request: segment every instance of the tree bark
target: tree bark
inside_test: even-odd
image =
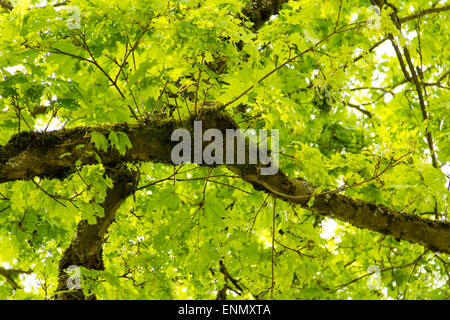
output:
[[[278,12],[281,8],[283,4],[288,2],[288,0],[252,0],[242,9],[242,13],[249,19],[249,21],[253,22],[252,31],[255,32],[266,22],[270,19],[270,17]]]
[[[91,224],[86,220],[81,220],[78,225],[76,233],[68,249],[66,249],[59,263],[59,274],[57,291],[56,296],[56,300],[83,300],[87,299],[91,300],[96,299],[95,295],[85,295],[82,289],[82,285],[73,286],[69,286],[69,274],[65,271],[71,266],[78,267],[82,267],[93,270],[104,270],[103,258],[102,254],[103,250],[103,246],[108,228],[114,220],[116,213],[123,201],[135,191],[139,176],[137,172],[130,172],[125,166],[119,165],[117,167],[107,168],[106,173],[112,179],[114,184],[112,188],[108,189],[106,197],[102,206],[104,209],[104,217],[96,217],[97,223]]]
[[[132,148],[127,150],[126,155],[120,155],[116,150],[98,151],[98,155],[105,166],[113,166],[128,162],[150,161],[171,164],[171,151],[177,142],[171,142],[171,133],[178,128],[185,128],[193,135],[194,120],[202,120],[203,131],[212,128],[219,129],[225,137],[226,129],[237,129],[237,125],[229,114],[219,108],[205,109],[196,119],[192,117],[179,121],[171,119],[149,121],[146,126],[121,124],[97,127],[83,127],[46,133],[24,133],[14,136],[7,145],[0,148],[0,183],[22,179],[30,179],[34,177],[64,179],[75,171],[75,161],[81,160],[84,165],[97,163],[95,146],[90,142],[90,134],[94,131],[108,133],[110,129],[126,132],[132,144]],[[261,165],[227,165],[230,169],[239,174],[242,179],[250,183],[255,189],[264,191],[288,202],[300,205],[315,212],[347,222],[357,227],[367,229],[422,245],[434,251],[450,253],[450,222],[436,221],[416,215],[400,212],[382,205],[351,198],[335,193],[316,197],[311,208],[307,203],[309,199],[305,196],[312,195],[317,187],[306,181],[289,177],[280,171],[274,175],[261,175],[259,172]],[[70,152],[70,156],[61,157]]]

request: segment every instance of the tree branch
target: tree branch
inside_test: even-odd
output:
[[[436,8],[431,8],[424,10],[412,15],[404,17],[399,19],[399,22],[402,23],[416,19],[429,14],[442,12],[450,10],[450,5],[447,5],[442,7]]]
[[[22,179],[31,179],[35,177],[63,179],[76,172],[74,162],[81,159],[82,165],[97,164],[96,152],[106,167],[128,162],[149,161],[172,165],[171,152],[176,143],[169,140],[172,133],[176,128],[185,128],[193,134],[193,120],[203,120],[203,130],[217,128],[225,135],[225,130],[239,128],[230,115],[220,109],[204,108],[197,118],[191,117],[181,120],[153,120],[145,126],[124,124],[94,127],[83,127],[50,132],[46,134],[27,132],[14,136],[7,145],[0,147],[0,183]],[[290,178],[280,171],[273,175],[260,175],[260,165],[227,165],[229,169],[235,172],[240,178],[249,183],[257,190],[263,191],[285,201],[302,207],[320,214],[347,222],[359,228],[367,229],[422,245],[436,251],[450,253],[450,223],[433,220],[391,209],[385,206],[347,197],[336,192],[316,196],[312,205],[308,205],[309,198],[314,195],[315,186],[305,180]],[[108,133],[110,129],[123,131],[127,134],[132,144],[132,148],[127,150],[126,155],[120,155],[118,150],[98,151],[90,141],[90,133],[94,131]],[[71,157],[61,157],[64,153],[71,153]],[[83,143],[83,148],[75,148]]]
[[[11,11],[13,10],[13,6],[12,6],[11,2],[2,0],[0,0],[0,7],[2,7]]]
[[[65,270],[71,266],[82,267],[93,270],[104,270],[103,259],[103,245],[105,241],[107,230],[113,221],[116,213],[123,201],[129,196],[135,192],[139,176],[137,172],[130,172],[125,166],[119,165],[116,167],[106,167],[106,174],[112,178],[114,185],[111,189],[108,189],[106,197],[102,205],[104,212],[104,217],[96,216],[96,224],[91,224],[85,219],[81,220],[78,225],[76,233],[68,249],[66,249],[59,263],[59,275],[56,299],[61,300],[72,300],[97,299],[93,295],[86,297],[81,288],[69,288],[68,283],[69,277]]]
[[[26,270],[28,271],[16,269],[7,269],[3,267],[0,266],[0,275],[4,277],[5,279],[11,286],[14,290],[21,289],[21,288],[13,278],[12,276],[18,274],[30,274],[33,272],[30,270]]]
[[[0,0],[0,7],[2,7],[11,11],[12,11],[14,7],[13,6],[11,2],[9,1],[4,0]],[[70,1],[68,0],[69,1],[64,1],[59,3],[53,4],[51,5],[54,7],[64,6],[65,5],[70,4]]]
[[[288,2],[288,0],[252,0],[242,9],[242,13],[249,19],[249,21],[253,22],[252,31],[255,32],[266,22],[270,19],[270,17],[278,12],[281,8],[283,4]]]

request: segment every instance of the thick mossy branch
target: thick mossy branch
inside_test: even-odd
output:
[[[144,125],[117,124],[94,127],[83,127],[47,133],[24,133],[11,139],[11,141],[0,150],[0,183],[22,179],[30,179],[36,176],[47,178],[63,179],[75,171],[75,162],[79,160],[84,165],[97,163],[96,153],[100,157],[102,162],[109,167],[128,162],[155,162],[172,164],[171,157],[172,148],[179,142],[171,142],[172,132],[178,128],[185,128],[193,135],[194,120],[202,120],[203,131],[212,128],[219,129],[225,137],[225,129],[236,129],[238,126],[230,115],[220,108],[205,109],[196,119],[192,117],[180,120],[153,120]],[[439,222],[393,210],[385,206],[354,199],[335,193],[316,196],[312,206],[308,206],[308,195],[314,194],[315,186],[304,180],[289,178],[281,171],[273,175],[260,175],[260,165],[244,164],[246,165],[226,165],[244,180],[250,183],[255,189],[264,191],[283,200],[300,205],[305,208],[349,223],[357,227],[367,229],[422,245],[436,251],[450,253],[450,222]],[[111,130],[126,132],[132,144],[132,148],[122,155],[115,149],[110,149],[106,152],[98,151],[92,143],[90,133],[96,131],[108,135]],[[61,157],[67,153],[71,155]]]
[[[185,128],[193,133],[194,117],[188,117],[180,121],[169,119],[148,121],[146,125],[131,125],[126,123],[106,125],[94,127],[80,127],[45,133],[24,132],[11,138],[7,144],[0,148],[0,183],[22,179],[30,179],[35,177],[63,179],[76,170],[75,162],[79,160],[85,165],[98,163],[98,155],[101,159],[102,163],[108,166],[116,165],[124,162],[145,161],[151,161],[171,164],[171,151],[176,142],[171,141],[172,132],[178,128]],[[127,150],[126,155],[120,155],[116,148],[111,148],[105,152],[101,150],[97,150],[91,140],[91,132],[99,132],[107,137],[111,131],[120,131],[126,133],[132,144],[132,148]],[[203,131],[213,127],[223,131],[227,128],[236,128],[236,124],[229,115],[219,108],[205,109],[194,119],[202,121]]]
[[[86,220],[81,220],[78,225],[76,233],[69,247],[65,251],[59,263],[59,273],[57,293],[56,299],[61,300],[74,300],[95,299],[95,296],[91,295],[86,296],[81,288],[69,288],[68,285],[69,276],[66,271],[70,266],[81,267],[92,270],[104,270],[103,255],[103,245],[105,241],[108,228],[114,220],[116,213],[123,201],[135,192],[139,178],[139,173],[136,171],[129,171],[125,165],[119,165],[115,167],[106,167],[106,174],[113,180],[113,187],[107,191],[107,195],[102,205],[105,215],[101,217],[97,216],[95,224],[91,224]]]

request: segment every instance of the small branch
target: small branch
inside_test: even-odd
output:
[[[9,205],[4,208],[0,210],[0,214],[1,213],[7,210],[12,206],[10,205]]]
[[[436,82],[428,83],[422,83],[423,86],[441,86],[441,83],[446,77],[450,75],[450,70],[449,70],[439,77]]]
[[[397,269],[402,269],[408,267],[417,263],[417,261],[421,259],[423,255],[422,253],[420,256],[413,261],[409,263],[399,266],[394,266],[385,268],[380,270],[380,274],[382,272],[389,271]],[[374,274],[372,273],[368,273],[364,275],[354,279],[348,282],[337,286],[333,289],[329,289],[332,291],[336,291],[362,279],[366,278]]]
[[[273,297],[273,292],[275,284],[274,267],[275,246],[275,236],[276,216],[276,199],[274,196],[273,207],[272,227],[272,241],[271,260],[271,288],[270,286],[271,297]]]
[[[52,112],[51,116],[45,127],[44,132],[47,132],[50,125],[52,121],[56,115],[57,113],[56,109],[55,108]]]
[[[400,24],[401,23],[413,20],[418,18],[429,14],[442,12],[450,10],[450,5],[446,5],[448,6],[445,6],[437,8],[430,8],[417,13],[409,16],[404,17],[399,19]]]
[[[219,260],[219,267],[220,265],[219,271],[224,275],[225,285],[220,295],[218,294],[218,300],[223,300],[226,296],[226,290],[229,289],[233,290],[228,285],[228,281],[230,281],[238,291],[234,290],[238,295],[242,294],[243,290],[243,289],[239,284],[238,280],[237,280],[231,276],[225,265],[222,260]],[[219,298],[220,296],[222,298],[220,299]]]
[[[214,183],[229,187],[230,188],[234,188],[232,189],[238,190],[247,194],[251,194],[252,193],[239,188],[232,185],[227,184],[219,181],[209,179],[208,181]],[[205,177],[201,178],[187,179],[177,179],[177,181],[187,181],[200,180],[204,180],[207,178]]]
[[[181,164],[175,171],[175,172],[166,178],[161,179],[153,182],[149,184],[145,185],[141,187],[136,188],[135,192],[149,187],[162,182],[169,180],[173,177],[178,174],[178,171],[182,168],[183,164]],[[187,172],[186,170],[185,172]],[[182,173],[184,173],[183,171]]]
[[[209,168],[208,171],[208,175],[205,179],[205,183],[202,192],[202,199],[200,203],[200,206],[203,206],[205,204],[206,196],[206,190],[208,182],[211,176],[212,170],[212,168]]]
[[[94,57],[87,44],[84,34],[80,38],[83,42],[83,46],[86,50],[91,58],[91,59],[86,58],[78,55],[73,54],[69,52],[66,52],[56,48],[52,48],[51,50],[44,50],[39,48],[33,47],[26,45],[26,47],[37,51],[43,52],[47,52],[64,55],[79,59],[85,61],[94,65],[102,72],[116,89],[122,99],[125,99],[125,96],[117,84],[96,60]],[[139,122],[139,119],[134,111],[129,104],[127,106],[129,110],[135,119]]]
[[[13,4],[12,6],[11,2],[2,0],[0,0],[0,7],[2,7],[11,11],[13,10]]]
[[[266,202],[269,196],[270,195],[267,195],[263,202],[257,211],[252,220],[253,220],[252,225],[249,231],[250,235],[251,234],[258,215],[261,210]]]
[[[407,281],[405,285],[405,288],[403,294],[403,300],[405,299],[406,295],[406,289],[407,291],[409,281],[410,281],[413,274],[416,268],[418,263],[423,256],[426,252],[426,251],[416,259],[414,264]]]
[[[422,113],[423,119],[425,121],[429,120],[429,115],[426,109],[425,101],[420,83],[408,49],[405,45],[403,48],[403,52],[411,74],[411,77],[406,69],[401,52],[395,42],[392,34],[389,34],[388,37],[390,39],[395,51],[406,79],[413,82],[416,88],[417,93]],[[435,152],[433,138],[431,132],[429,128],[427,128],[427,132],[425,134],[432,160],[433,167],[439,168],[437,157]],[[401,32],[401,24],[400,20],[397,15],[396,10],[391,14],[391,19],[397,29]],[[438,10],[443,11],[445,7],[447,11],[450,7],[450,6],[434,9],[429,9],[417,14],[417,17],[423,15],[423,12],[432,12],[429,10]]]
[[[439,83],[441,83],[449,74],[450,76],[450,70],[449,70],[443,74],[437,81]]]
[[[382,157],[375,166],[375,170],[373,175],[370,179],[359,182],[346,186],[332,190],[326,191],[316,194],[309,194],[294,196],[285,194],[274,190],[262,180],[257,181],[260,183],[271,192],[279,196],[290,199],[307,199],[312,197],[316,197],[325,195],[338,193],[347,189],[353,188],[367,183],[376,180],[389,169],[395,166],[400,163],[400,160],[409,154],[409,152],[404,155],[402,155],[399,159],[395,160],[391,159],[386,167],[385,167],[380,173],[378,169],[381,162],[383,159]]]
[[[408,49],[404,46],[404,51],[405,57],[412,75],[412,79],[416,88],[418,95],[421,109],[424,122],[425,121],[429,120],[429,116],[425,106],[425,102],[419,80],[416,72],[410,55]],[[432,160],[433,167],[437,168],[438,170],[439,166],[434,146],[433,138],[430,130],[427,130],[426,137],[430,151]]]
[[[149,24],[148,23],[145,27],[141,28],[142,30],[141,34],[140,34],[135,42],[132,47],[128,51],[126,50],[124,58],[121,65],[119,65],[119,70],[116,75],[114,82],[117,82],[119,76],[122,71],[123,74],[123,69],[130,55],[134,53],[138,46],[140,41],[147,31],[149,31],[148,26],[149,28]]]
[[[288,64],[294,61],[303,55],[309,52],[314,51],[314,49],[334,35],[340,33],[349,31],[354,29],[358,27],[363,22],[358,22],[350,24],[341,26],[335,30],[331,33],[327,35],[315,44],[309,48],[305,50],[291,58],[288,59],[283,63],[276,67],[256,81],[256,83],[250,86],[240,94],[236,97],[230,101],[224,104],[223,107],[226,107],[236,102],[241,98],[252,90],[257,85],[276,72]],[[353,28],[343,29],[350,26],[356,26]]]
[[[292,251],[296,253],[300,256],[305,256],[311,258],[315,258],[315,256],[309,255],[302,252],[300,250],[304,248],[296,249],[292,248],[285,245],[277,240],[274,241],[282,247],[288,250]]]
[[[21,288],[17,283],[12,277],[13,275],[20,274],[30,274],[33,272],[30,270],[26,270],[28,271],[17,269],[7,269],[3,267],[0,266],[0,275],[4,277],[5,279],[11,286],[14,290],[21,289]]]
[[[368,49],[368,52],[371,52],[387,40],[389,39],[387,38],[383,38],[383,39],[377,42]],[[360,55],[354,59],[353,58],[353,62],[355,62],[359,60],[364,57],[364,54],[362,54]]]
[[[125,96],[117,84],[117,81],[113,80],[111,77],[96,60],[88,45],[86,40],[85,33],[83,33],[81,37],[80,37],[83,42],[84,47],[88,53],[92,60],[88,60],[88,61],[92,61],[93,64],[103,73],[116,89],[121,97],[123,98],[121,99],[125,99]],[[126,105],[131,113],[135,119],[139,122],[139,119],[134,111],[131,107],[130,105]]]
[[[199,89],[200,85],[201,75],[201,66],[204,62],[204,57],[203,55],[201,64],[199,67],[198,80],[197,78],[196,89],[194,104],[194,115],[197,116],[197,112],[198,96]]]
[[[373,117],[372,113],[364,109],[357,105],[355,105],[351,103],[348,102],[347,104],[348,106],[358,110],[359,111],[365,115],[369,118],[372,118]]]
[[[393,94],[392,91],[385,89],[387,88],[377,87],[359,87],[357,88],[350,88],[349,90],[353,91],[368,90],[375,90],[382,91],[384,92]]]
[[[390,33],[388,37],[395,51],[400,64],[401,69],[404,75],[406,80],[411,81],[411,77],[408,72],[406,68],[405,61],[404,63],[403,57],[399,48],[395,42],[394,37]]]
[[[153,106],[152,109],[148,115],[149,119],[153,113],[155,109],[159,103],[166,89],[168,82],[169,81],[166,81],[162,91],[161,92],[157,100]]]
[[[65,207],[68,207],[65,204],[58,200],[59,199],[63,199],[60,197],[49,193],[41,187],[38,183],[33,180],[31,180],[35,186],[48,196],[60,204]],[[69,199],[65,199],[63,200],[67,200]]]
[[[11,199],[8,198],[0,192],[0,196],[1,196],[0,200],[4,200],[8,201]]]
[[[336,31],[339,23],[341,13],[342,5],[343,0],[340,0],[339,4],[338,15],[334,28],[334,31]]]

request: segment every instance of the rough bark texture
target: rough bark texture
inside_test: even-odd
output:
[[[122,165],[115,167],[106,169],[106,174],[113,180],[114,186],[110,189],[108,189],[106,197],[102,206],[104,209],[104,217],[97,217],[97,222],[94,224],[89,224],[87,220],[82,220],[78,225],[75,237],[73,238],[70,246],[64,253],[59,265],[59,275],[56,300],[73,300],[96,299],[94,295],[85,296],[82,290],[74,288],[69,291],[68,284],[69,275],[66,273],[66,269],[71,266],[83,267],[93,270],[104,270],[103,259],[102,255],[104,242],[108,227],[113,222],[116,213],[123,201],[135,191],[139,176],[137,172],[131,172]]]
[[[227,165],[230,169],[240,175],[242,179],[252,184],[255,189],[264,191],[286,201],[300,205],[315,212],[347,222],[357,227],[367,229],[422,245],[436,251],[450,253],[450,222],[440,222],[393,210],[383,205],[366,202],[337,194],[329,194],[317,197],[310,209],[307,204],[309,198],[297,198],[314,193],[315,186],[306,181],[288,177],[280,171],[274,175],[259,175],[260,165]],[[102,125],[101,127],[86,127],[47,133],[25,133],[13,137],[9,143],[0,149],[0,183],[21,179],[29,179],[35,176],[62,179],[75,171],[75,160],[81,160],[84,165],[96,163],[95,155],[86,153],[96,151],[95,147],[90,143],[90,131],[108,132],[111,127]],[[116,150],[100,151],[99,154],[104,165],[113,166],[128,162],[149,161],[171,164],[171,151],[176,142],[171,142],[171,133],[177,128],[186,128],[193,135],[193,118],[188,118],[182,121],[170,120],[156,120],[148,122],[146,126],[133,126],[125,124],[115,125],[111,128],[127,133],[133,146],[122,157]],[[204,109],[197,119],[202,121],[204,131],[210,128],[217,128],[225,135],[225,129],[234,129],[238,127],[229,114],[221,109]],[[66,152],[72,152],[70,156],[60,158]],[[75,148],[79,144],[84,144],[83,148]]]
[[[105,166],[116,165],[124,162],[151,161],[171,164],[171,151],[176,142],[171,141],[172,132],[178,128],[186,128],[192,132],[194,118],[191,117],[180,123],[172,119],[164,120],[152,120],[146,125],[132,125],[126,124],[104,125],[97,127],[83,127],[46,133],[26,132],[13,136],[5,146],[0,146],[0,183],[22,179],[30,179],[34,177],[63,179],[75,171],[75,162],[80,159],[84,165],[97,164],[96,152],[100,156]],[[95,131],[103,134],[108,137],[110,130],[119,131],[127,134],[133,146],[122,157],[116,149],[110,149],[106,152],[97,150],[91,142],[91,133]],[[197,119],[202,121],[203,131],[212,128],[216,128],[224,132],[226,128],[236,128],[236,124],[229,115],[217,109],[206,109]]]
[[[0,0],[0,7],[2,7],[9,10],[13,10],[13,6],[10,1],[6,1]]]
[[[252,31],[256,32],[262,25],[270,19],[270,17],[278,12],[283,4],[288,2],[288,0],[252,0],[242,9],[242,13],[252,22],[254,23],[252,27]]]
[[[241,175],[244,180],[250,183],[257,189],[261,189],[285,201],[300,205],[304,208],[309,209],[324,216],[328,216],[351,224],[359,228],[367,229],[422,245],[434,251],[450,253],[450,223],[423,218],[417,215],[398,211],[383,205],[350,198],[346,196],[335,193],[315,197],[312,207],[306,205],[310,198],[300,197],[313,193],[315,187],[307,181],[300,179],[293,179],[286,176],[281,172],[272,176],[263,176],[258,174],[256,169],[252,172],[247,171]]]

